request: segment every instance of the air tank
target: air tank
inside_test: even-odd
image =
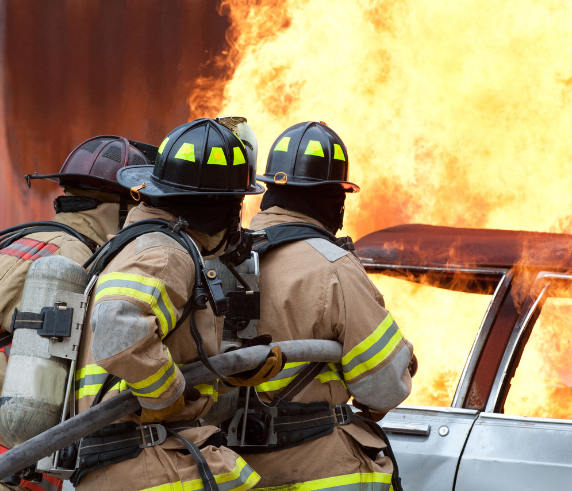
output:
[[[14,446],[22,443],[59,423],[62,415],[70,366],[70,360],[51,356],[49,350],[50,338],[42,337],[33,329],[20,328],[15,330],[5,379],[0,399],[0,433]],[[81,266],[69,259],[62,256],[51,256],[36,260],[29,269],[26,278],[19,310],[23,312],[39,313],[43,307],[53,307],[56,290],[62,290],[77,293],[83,293],[88,283],[88,275]]]

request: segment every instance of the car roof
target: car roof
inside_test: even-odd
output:
[[[365,266],[380,267],[384,265],[394,266],[398,265],[446,268],[509,268],[516,264],[521,264],[527,266],[563,270],[572,270],[572,235],[564,234],[488,229],[475,229],[413,224],[406,224],[380,230],[365,236],[356,242],[355,249]]]

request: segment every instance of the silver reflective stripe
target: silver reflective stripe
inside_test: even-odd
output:
[[[369,348],[367,350],[353,358],[349,363],[343,365],[343,369],[344,373],[348,373],[358,365],[367,361],[378,353],[387,345],[390,340],[397,332],[398,328],[395,322],[392,322],[391,326],[389,327],[380,339]]]
[[[75,389],[76,391],[88,385],[102,385],[105,381],[108,375],[109,374],[89,374],[91,375],[86,375],[82,378],[75,381]]]
[[[305,239],[305,242],[309,244],[331,262],[334,262],[339,259],[347,255],[349,252],[337,246],[329,241],[325,239],[319,238],[311,238],[309,239]]]
[[[231,491],[244,485],[253,472],[252,468],[246,464],[241,471],[240,475],[236,479],[218,484],[219,491]]]
[[[272,381],[275,381],[284,379],[292,377],[296,375],[300,372],[307,366],[308,362],[304,362],[304,364],[297,366],[283,369],[277,376],[272,379]]]
[[[49,256],[53,254],[53,252],[46,248],[42,248],[42,249],[38,251],[35,255],[37,255],[41,257],[44,257]]]
[[[171,361],[171,365],[169,369],[156,381],[149,386],[142,388],[132,388],[132,391],[138,395],[149,394],[161,388],[174,373],[176,368],[176,364]]]
[[[16,250],[33,255],[37,253],[40,249],[39,247],[30,245],[23,244],[18,241],[16,241],[6,248]],[[42,245],[46,245],[44,244],[42,243]]]
[[[96,290],[96,296],[103,290],[110,288],[127,288],[139,291],[143,293],[152,295],[157,300],[157,304],[164,316],[167,322],[169,332],[173,326],[170,312],[167,308],[164,302],[159,289],[150,285],[145,285],[136,281],[124,280],[109,280],[101,283]]]

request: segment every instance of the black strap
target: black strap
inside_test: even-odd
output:
[[[289,402],[307,386],[321,371],[328,363],[323,362],[311,362],[282,390],[278,396],[275,396],[270,405],[271,407],[275,407],[280,404]]]
[[[16,241],[31,234],[45,232],[59,232],[63,231],[79,240],[83,243],[93,252],[97,251],[98,244],[94,241],[66,225],[55,222],[37,222],[43,225],[36,225],[32,222],[17,227],[13,227],[12,229],[20,227],[19,229],[11,232],[4,231],[0,231],[0,237],[3,237],[0,242],[0,249],[6,248]]]
[[[101,386],[94,399],[90,407],[93,407],[101,402],[102,398],[111,390],[111,388],[122,380],[121,377],[115,376],[108,373],[105,380]]]
[[[0,331],[0,348],[4,348],[13,342],[12,341],[13,336],[10,332],[6,332],[2,331],[1,333]]]
[[[364,422],[385,444],[387,446],[384,450],[385,455],[390,459],[393,465],[392,483],[394,491],[403,491],[398,465],[389,440],[384,430],[372,420],[353,414],[352,420]]]
[[[252,250],[260,254],[263,254],[273,249],[292,242],[314,238],[319,238],[327,240],[333,244],[346,250],[351,251],[353,247],[353,240],[349,237],[338,238],[333,234],[321,227],[316,225],[300,222],[293,222],[284,224],[275,225],[264,229],[264,235],[255,235],[254,243]]]
[[[128,213],[128,200],[126,195],[120,194],[119,218],[118,227],[120,231],[122,229],[125,223]]]
[[[53,202],[56,213],[65,213],[81,211],[85,211],[97,208],[103,202],[96,199],[87,197],[77,196],[59,196]]]
[[[205,491],[219,491],[219,489],[215,479],[206,460],[196,445],[180,435],[175,431],[167,427],[167,432],[173,436],[177,437],[185,446],[196,463],[203,485]]]
[[[38,330],[43,328],[44,318],[44,313],[22,312],[15,308],[13,314],[10,327],[10,331],[13,333],[15,329],[22,328],[30,329],[34,329]]]

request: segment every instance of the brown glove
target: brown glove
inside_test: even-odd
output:
[[[170,405],[164,408],[160,409],[154,409],[142,408],[140,419],[143,424],[160,422],[165,420],[181,411],[185,405],[185,397],[182,393],[177,400]]]
[[[255,386],[268,381],[275,377],[284,367],[286,363],[286,356],[282,354],[280,347],[274,345],[270,350],[265,361],[255,368],[227,377],[228,384],[236,387],[241,386]],[[260,335],[244,343],[241,347],[230,351],[246,348],[254,346],[267,345],[271,344],[272,338],[270,335]]]

